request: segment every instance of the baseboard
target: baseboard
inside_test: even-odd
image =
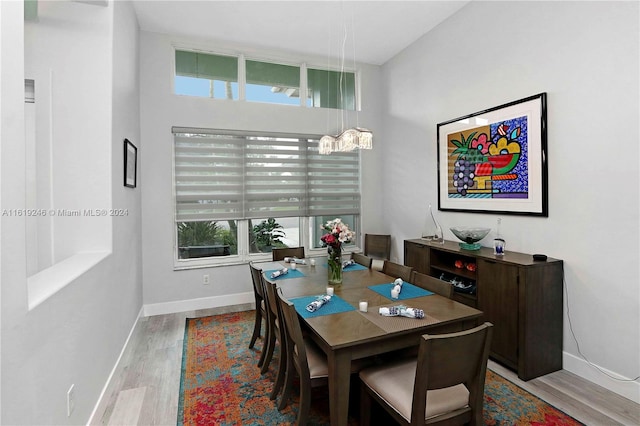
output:
[[[143,308],[142,306],[132,326],[118,357],[108,377],[102,390],[91,414],[88,421],[87,426],[95,424],[93,420],[97,410],[112,379],[124,353],[140,319],[143,315]]]
[[[609,377],[581,358],[563,351],[563,369],[568,371],[607,389],[628,399],[636,403],[640,404],[640,383],[627,378],[623,377],[616,373],[599,366],[599,368],[612,376],[628,381],[619,381]]]
[[[228,295],[218,296],[161,303],[151,304],[147,304],[143,306],[144,316],[169,314],[188,311],[229,306],[234,305],[250,303],[255,302],[255,297],[253,292],[247,292]]]

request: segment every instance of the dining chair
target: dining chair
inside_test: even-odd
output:
[[[365,234],[364,249],[364,255],[372,258],[372,269],[378,270],[382,270],[382,261],[390,259],[391,247],[391,235],[371,234]]]
[[[304,247],[287,247],[283,248],[272,248],[272,261],[280,261],[287,257],[295,257],[301,259],[305,257]]]
[[[253,333],[249,344],[249,348],[253,348],[258,337],[260,337],[262,328],[262,321],[264,318],[265,330],[265,338],[263,342],[262,354],[264,352],[266,340],[267,318],[266,308],[264,299],[263,288],[261,281],[262,269],[255,266],[251,262],[249,263],[254,293],[256,310]],[[259,367],[263,364],[259,363]]]
[[[304,336],[301,327],[299,317],[293,304],[278,292],[278,300],[284,322],[287,362],[284,386],[278,407],[278,411],[285,408],[291,395],[296,374],[299,376],[299,401],[300,405],[296,422],[297,425],[307,425],[308,416],[311,402],[311,388],[328,385],[328,365],[326,356],[322,351],[311,339]],[[351,373],[353,374],[372,364],[374,360],[369,357],[351,362]]]
[[[422,335],[417,358],[401,360],[361,370],[360,375],[361,385],[360,425],[370,425],[372,400],[376,400],[398,423],[403,425],[460,424],[483,425],[483,397],[487,362],[493,329],[491,323],[486,322],[479,327],[454,333],[435,335]]]
[[[385,260],[382,268],[382,272],[387,275],[402,279],[403,281],[410,282],[413,267],[402,265],[391,261]]]
[[[424,274],[418,272],[414,270],[411,277],[410,282],[411,283],[417,286],[450,299],[452,299],[454,294],[454,288],[452,284],[434,277]]]
[[[351,253],[351,259],[355,261],[357,263],[368,268],[372,268],[371,267],[373,259],[369,257],[359,253]]]
[[[278,294],[278,300],[284,321],[287,362],[284,387],[278,409],[281,410],[285,408],[290,397],[296,372],[299,377],[300,395],[299,399],[300,405],[296,422],[297,425],[306,425],[311,401],[311,388],[328,384],[328,366],[325,354],[311,341],[304,338],[295,307],[289,300]]]
[[[269,320],[271,327],[273,337],[269,340],[269,344],[265,361],[262,367],[261,373],[263,374],[267,372],[274,352],[276,343],[280,344],[280,352],[274,385],[269,399],[274,400],[277,396],[283,385],[284,381],[287,362],[285,330],[280,307],[277,296],[276,284],[268,281],[262,278],[267,301]]]

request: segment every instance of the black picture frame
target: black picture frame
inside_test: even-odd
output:
[[[445,211],[541,216],[548,217],[547,122],[547,109],[546,92],[535,95],[437,124],[438,194],[438,210]]]
[[[124,186],[126,187],[135,188],[137,185],[137,148],[132,142],[127,139],[124,139]]]

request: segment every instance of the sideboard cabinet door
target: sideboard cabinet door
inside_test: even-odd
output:
[[[491,356],[514,369],[518,368],[518,313],[519,293],[518,266],[498,263],[490,260],[478,259],[477,276],[477,289],[478,309],[484,312],[483,321],[488,321],[494,324],[493,337],[491,347]]]

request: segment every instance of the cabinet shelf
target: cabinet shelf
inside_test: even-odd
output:
[[[545,261],[534,261],[531,254],[507,252],[502,256],[496,256],[491,248],[486,247],[472,251],[462,249],[457,242],[435,243],[420,239],[404,240],[404,263],[418,272],[449,281],[455,280],[467,284],[475,285],[475,294],[455,292],[453,297],[455,301],[477,308],[483,312],[482,321],[490,321],[494,326],[490,354],[491,358],[516,371],[521,380],[527,380],[562,369],[563,297],[562,290],[563,260],[549,258]],[[475,263],[475,272],[456,266],[456,260],[465,264]]]

